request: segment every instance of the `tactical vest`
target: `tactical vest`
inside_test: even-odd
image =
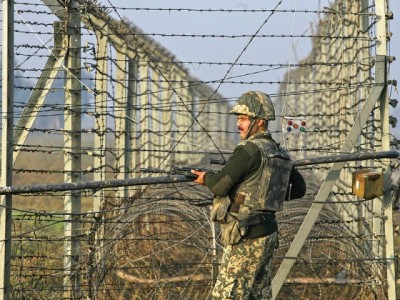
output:
[[[255,173],[250,175],[237,185],[230,194],[231,203],[230,211],[240,219],[245,219],[247,216],[256,214],[265,211],[275,212],[281,210],[283,205],[288,185],[292,167],[292,163],[289,156],[285,150],[278,146],[274,140],[268,136],[270,138],[252,139],[241,142],[242,145],[250,142],[254,144],[260,149],[261,153],[262,162],[259,168]]]

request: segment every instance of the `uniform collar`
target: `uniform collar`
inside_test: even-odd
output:
[[[257,132],[250,136],[247,140],[250,140],[264,138],[270,139],[272,138],[271,133],[269,130],[265,130],[267,131]]]

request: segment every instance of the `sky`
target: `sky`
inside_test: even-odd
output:
[[[318,23],[318,18],[315,14],[295,13],[277,13],[273,14],[269,12],[255,13],[238,13],[204,12],[200,13],[186,12],[174,12],[135,11],[121,9],[125,7],[180,8],[203,9],[230,9],[234,10],[249,9],[272,9],[276,7],[281,10],[298,8],[300,10],[318,10],[318,1],[308,1],[300,5],[292,1],[282,1],[281,5],[277,6],[279,1],[268,1],[266,6],[262,1],[198,1],[130,1],[119,0],[111,2],[117,9],[119,16],[113,9],[109,10],[116,18],[123,16],[134,22],[147,33],[239,35],[250,35],[255,33],[260,29],[259,34],[272,35],[290,35],[311,34],[310,25]],[[310,39],[285,37],[260,38],[250,41],[249,37],[232,39],[226,38],[187,38],[154,36],[155,39],[177,56],[180,61],[227,62],[231,64],[237,59],[236,65],[230,70],[228,65],[217,66],[193,65],[189,66],[189,71],[203,80],[217,80],[223,78],[230,71],[228,76],[240,76],[247,73],[261,72],[258,76],[252,75],[240,77],[244,80],[251,78],[253,82],[257,80],[280,81],[287,69],[283,68],[276,70],[265,70],[265,67],[257,68],[250,68],[240,67],[240,63],[280,64],[294,63],[308,54],[311,44]],[[219,90],[224,96],[236,98],[246,89],[257,87],[237,84],[223,84]],[[277,93],[278,83],[267,88],[269,93]],[[110,6],[108,0],[101,0],[106,6]],[[267,39],[268,44],[264,44]]]
[[[238,59],[237,64],[244,63],[256,63],[273,64],[286,63],[293,64],[310,54],[311,44],[310,38],[301,38],[295,37],[301,34],[310,35],[318,23],[320,16],[314,13],[303,13],[304,9],[320,11],[334,1],[315,0],[307,1],[283,1],[277,6],[279,0],[272,1],[214,0],[193,1],[173,0],[155,0],[151,1],[137,0],[112,0],[112,4],[117,8],[109,11],[115,18],[124,17],[130,20],[142,29],[146,33],[153,33],[220,34],[225,35],[254,33],[261,28],[258,34],[295,36],[285,38],[255,39],[249,43],[249,38],[224,39],[163,37],[152,36],[182,61],[201,61],[232,62]],[[202,80],[214,80],[233,76],[234,80],[240,81],[240,78],[246,80],[250,77],[237,77],[247,72],[252,73],[259,72],[258,76],[253,73],[250,81],[265,80],[276,82],[282,80],[284,72],[289,69],[285,68],[265,70],[265,67],[258,69],[247,69],[243,67],[236,66],[229,70],[229,65],[215,66],[197,65],[195,63],[189,66],[189,72]],[[400,80],[400,46],[400,16],[400,1],[390,0],[389,6],[394,15],[394,19],[388,22],[389,29],[392,33],[391,41],[388,45],[388,54],[397,58],[389,67],[388,79]],[[271,9],[276,7],[281,10],[291,10],[291,12],[273,14],[263,25],[270,12],[248,14],[232,13],[211,13],[207,12],[197,13],[173,12],[160,12],[126,9],[136,7],[156,8],[227,9],[258,9],[262,8]],[[218,89],[224,96],[235,99],[246,89],[266,89],[263,85],[222,84]],[[389,97],[400,101],[398,91],[393,86],[389,86]],[[400,105],[396,108],[391,108],[391,114],[397,117],[400,126]],[[279,84],[270,84],[267,92],[272,94],[277,93]],[[400,131],[398,127],[391,130],[400,140]],[[110,0],[101,0],[98,2],[110,7]],[[266,46],[265,40],[269,41]]]
[[[116,9],[108,8],[111,15],[118,20],[121,16],[131,21],[148,34],[156,34],[151,36],[177,57],[180,61],[193,63],[185,64],[191,75],[206,81],[215,81],[225,78],[227,83],[221,84],[213,83],[214,87],[224,96],[233,100],[248,89],[259,89],[271,94],[274,99],[278,91],[280,81],[291,66],[310,54],[311,46],[311,38],[300,38],[299,35],[312,35],[322,15],[315,13],[305,13],[304,11],[320,11],[332,1],[318,0],[301,1],[297,0],[246,1],[242,0],[206,0],[198,1],[176,0],[97,0],[101,4],[110,7],[110,2]],[[400,80],[400,47],[394,45],[400,45],[400,1],[391,0],[389,4],[395,18],[389,22],[389,30],[393,33],[387,54],[398,58],[389,67],[389,79]],[[214,11],[193,12],[179,11],[136,10],[131,8],[163,8],[210,9]],[[221,8],[226,10],[272,9],[276,7],[280,12],[272,13],[268,11],[250,13],[228,12],[218,12]],[[47,41],[44,35],[30,35],[33,44],[42,44]],[[220,37],[178,37],[173,34],[216,35]],[[390,98],[400,100],[396,89],[390,86],[389,90]],[[391,110],[391,114],[397,117],[400,125],[400,106]],[[22,33],[16,36],[17,43],[25,40],[27,35]],[[26,64],[36,63],[39,70],[43,66],[43,62],[28,60]],[[270,37],[250,39],[250,35],[256,33]],[[16,2],[15,9],[32,9]],[[393,132],[400,140],[400,131],[397,127]],[[15,19],[20,22],[24,16],[17,14]],[[228,38],[232,35],[247,35],[243,37]],[[200,64],[195,62],[213,62],[213,64]],[[249,64],[264,64],[261,66],[246,66]],[[27,33],[31,30],[20,24]],[[40,20],[51,24],[52,20]],[[269,84],[257,83],[268,80]],[[43,3],[39,0],[32,0],[32,2]],[[53,30],[46,27],[46,32]],[[266,67],[269,63],[275,66]],[[277,66],[283,63],[286,67]]]

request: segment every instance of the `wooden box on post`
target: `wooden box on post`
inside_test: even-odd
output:
[[[383,195],[383,174],[373,169],[361,169],[353,173],[352,187],[353,193],[360,199],[370,200],[376,197],[379,197]]]

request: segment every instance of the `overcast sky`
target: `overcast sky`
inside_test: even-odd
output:
[[[181,61],[226,62],[231,64],[238,58],[237,64],[244,63],[276,64],[283,63],[293,64],[310,54],[311,42],[309,38],[299,38],[295,35],[312,35],[320,17],[317,13],[303,13],[304,10],[319,11],[334,1],[315,0],[303,1],[282,1],[278,6],[279,0],[270,1],[216,0],[191,1],[175,0],[155,0],[151,1],[137,0],[114,0],[110,2],[116,7],[117,14],[112,8],[111,13],[116,19],[120,16],[127,18],[143,29],[145,33],[168,34],[213,34],[226,35],[253,34],[261,28],[258,34],[294,36],[281,38],[277,37],[255,39],[249,43],[250,38],[211,38],[153,37],[174,54]],[[215,80],[233,76],[232,80],[269,81],[276,82],[282,80],[284,74],[289,68],[279,68],[275,70],[254,67],[250,68],[235,66],[227,76],[230,65],[213,66],[192,64],[188,66],[190,72],[203,80]],[[388,51],[389,55],[398,57],[390,66],[388,79],[400,79],[400,15],[400,1],[389,1],[390,9],[394,14],[394,20],[389,22],[389,29],[393,34]],[[293,10],[293,12],[278,12],[273,15],[269,12],[255,13],[190,12],[133,10],[129,8],[177,8],[200,9],[273,9],[278,5],[277,10]],[[233,98],[238,97],[244,90],[260,88],[274,95],[278,90],[278,84],[262,85],[224,84],[219,87],[219,91],[225,96]],[[398,93],[392,86],[389,91],[392,98],[398,98]],[[399,107],[391,112],[396,115],[400,124]],[[99,1],[109,7],[110,0]],[[242,74],[253,73],[247,77]]]
[[[298,38],[299,35],[313,35],[319,20],[322,16],[313,11],[321,11],[335,1],[319,0],[300,1],[296,0],[247,1],[241,0],[206,0],[198,1],[176,0],[98,0],[98,2],[108,7],[111,15],[115,18],[125,17],[141,28],[147,34],[156,34],[152,38],[158,41],[181,61],[195,63],[186,65],[191,74],[203,80],[210,81],[225,78],[232,81],[242,81],[242,84],[224,84],[218,88],[224,96],[236,98],[245,90],[259,88],[273,94],[278,91],[279,85],[274,83],[282,80],[284,74],[290,67],[271,68],[252,66],[247,68],[242,64],[294,64],[311,53],[311,38]],[[390,67],[389,79],[400,79],[400,47],[395,45],[400,45],[400,1],[389,1],[395,19],[389,22],[389,29],[393,34],[388,53],[399,58]],[[191,9],[214,10],[201,12],[145,10],[138,10],[133,8]],[[272,15],[270,11],[240,12],[218,12],[219,9],[227,10],[274,9],[280,10]],[[28,36],[33,44],[40,44],[52,38],[37,34]],[[217,35],[217,37],[183,37],[159,36],[164,35],[194,34]],[[35,9],[35,6],[16,2],[15,9],[20,11]],[[15,21],[20,21],[24,18],[35,18],[36,14],[16,14]],[[16,37],[16,44],[27,40],[27,35],[20,32]],[[271,81],[268,85],[244,84],[249,81]],[[250,39],[250,35],[257,33],[269,37]],[[195,62],[204,62],[227,63],[219,65],[196,64]],[[56,19],[48,15],[49,20],[39,20],[50,24]],[[29,33],[30,28],[21,24],[19,28]],[[398,94],[393,89],[391,98],[397,98]],[[44,4],[39,0],[33,0],[29,3]],[[228,38],[233,35],[247,35],[243,37]],[[44,31],[52,32],[51,28],[45,26]],[[40,30],[37,25],[31,25],[36,30]],[[40,21],[38,20],[22,20],[25,21]],[[306,14],[304,10],[312,12]],[[28,63],[34,63],[32,59]],[[111,8],[111,3],[115,8]]]
[[[273,70],[264,66],[247,68],[239,65],[248,63],[261,64],[279,64],[294,63],[303,58],[310,52],[311,42],[309,38],[287,37],[304,34],[308,35],[312,34],[312,27],[318,23],[318,15],[311,13],[305,13],[277,12],[273,14],[266,12],[245,13],[241,12],[194,12],[176,11],[166,12],[123,9],[137,7],[166,8],[209,9],[217,10],[221,8],[226,10],[257,9],[255,10],[276,8],[280,10],[317,10],[324,5],[319,1],[284,1],[278,6],[279,1],[212,1],[208,0],[202,1],[130,1],[119,0],[111,1],[117,9],[118,14],[131,20],[147,33],[168,34],[243,35],[248,35],[244,38],[202,37],[191,38],[154,36],[161,44],[175,54],[180,61],[225,62],[230,64],[218,66],[200,65],[193,64],[188,66],[190,72],[203,80],[216,80],[224,78],[229,70],[229,65],[238,60],[227,77],[235,76],[236,81],[281,81],[287,68],[281,68]],[[238,97],[244,90],[258,88],[253,85],[225,84],[220,87],[220,92],[227,97]],[[255,34],[260,28],[259,35],[285,35],[285,37],[256,38],[250,42],[250,35]],[[278,84],[258,87],[270,93],[276,93],[278,89]],[[105,6],[110,6],[109,0],[102,0]],[[111,14],[118,18],[114,10],[110,9]],[[247,73],[251,75],[242,76]]]
[[[124,17],[130,20],[148,34],[156,34],[151,37],[158,41],[181,61],[194,63],[186,64],[188,72],[202,80],[209,81],[225,79],[228,83],[220,85],[216,83],[212,85],[224,96],[234,99],[246,90],[259,89],[271,94],[276,94],[284,74],[291,67],[244,66],[248,64],[294,64],[311,53],[311,38],[299,38],[298,35],[313,35],[321,15],[314,13],[305,13],[304,10],[313,11],[320,11],[330,3],[325,0],[310,0],[306,1],[290,0],[253,1],[235,0],[206,0],[198,1],[176,0],[97,0],[109,8],[111,2],[116,9],[108,8],[114,18]],[[389,1],[395,19],[389,22],[389,29],[393,34],[388,52],[392,56],[396,56],[398,60],[390,65],[389,79],[400,79],[400,13],[400,1]],[[136,10],[132,8],[178,8],[212,10],[202,12]],[[259,12],[218,12],[221,8],[225,10],[275,9],[281,10],[273,14],[269,11]],[[40,45],[49,37],[29,34],[30,43]],[[218,35],[218,37],[177,37],[172,34]],[[17,33],[16,43],[24,43],[27,38],[27,34]],[[43,67],[43,63],[36,58],[29,60],[25,64],[36,64],[39,69]],[[16,11],[34,8],[17,2]],[[398,93],[394,88],[389,88],[391,98],[399,98]],[[256,33],[269,37],[250,40],[250,36]],[[391,112],[400,120],[400,107]],[[27,25],[19,24],[23,31],[29,32]],[[197,64],[196,62],[222,63],[221,65],[211,64]],[[16,15],[16,20],[21,21],[26,15]],[[242,37],[229,38],[233,35],[246,35]],[[257,81],[271,82],[267,84],[258,84]],[[38,0],[33,0],[29,3],[42,3]],[[52,20],[40,20],[51,24]],[[47,26],[45,30],[52,32]],[[83,36],[83,44],[87,37]]]
[[[110,1],[116,8],[119,15],[127,18],[143,29],[145,33],[170,34],[217,34],[226,35],[255,33],[262,25],[270,14],[269,12],[257,13],[229,13],[157,11],[131,10],[135,7],[155,8],[230,9],[273,9],[279,1],[263,1],[261,6],[259,1],[227,0],[222,1],[202,0],[204,1],[162,0],[145,1],[141,0],[103,0],[99,1],[110,8]],[[248,42],[250,38],[198,38],[165,37],[155,36],[154,38],[174,54],[182,61],[207,61],[232,62],[237,59]],[[238,63],[294,63],[310,54],[311,40],[304,38],[291,37],[278,38],[254,39],[241,56]],[[283,1],[277,8],[281,10],[293,10],[298,12],[275,13],[262,28],[258,34],[274,35],[297,35],[301,34],[310,35],[312,26],[316,27],[319,16],[316,14],[300,12],[304,10],[320,10],[329,5],[329,1],[320,0],[300,1]],[[389,23],[390,29],[393,33],[389,54],[396,56],[400,49],[400,1],[390,1],[391,9],[394,14],[394,20]],[[222,78],[228,70],[229,66],[225,65],[221,67],[198,66],[194,64],[191,68],[191,73],[205,80]],[[221,92],[228,97],[236,96],[246,87],[240,86],[225,85],[221,87]],[[272,81],[281,79],[285,69],[275,72],[271,71],[262,73],[264,77]],[[390,78],[400,78],[400,56],[397,61],[392,64],[390,70]],[[119,18],[114,10],[110,9],[112,16]],[[235,70],[240,68],[234,68],[231,75],[235,75]],[[270,44],[264,44],[267,39]],[[269,91],[273,93],[277,91]]]

